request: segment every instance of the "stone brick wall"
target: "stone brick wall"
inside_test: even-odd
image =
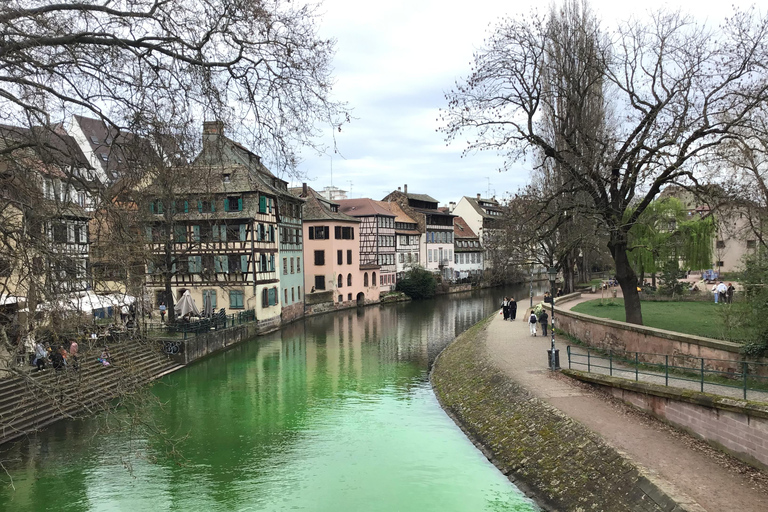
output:
[[[656,355],[641,356],[640,360],[644,362],[664,363],[664,355],[686,357],[704,358],[707,369],[729,372],[741,372],[741,363],[744,359],[739,352],[741,345],[735,343],[679,333],[595,317],[567,310],[556,308],[556,327],[579,340],[588,346],[618,353],[637,352]],[[768,366],[757,366],[761,375],[768,375]],[[768,359],[762,358],[753,362],[768,363]],[[670,363],[676,362],[671,358]]]
[[[768,406],[757,404],[751,402],[658,386],[646,383],[637,383],[595,374],[566,370],[566,374],[597,386],[607,391],[617,398],[651,414],[676,427],[680,428],[747,463],[763,469],[768,469]]]
[[[497,467],[524,492],[535,499],[543,510],[574,511],[620,511],[667,512],[688,510],[681,504],[676,502],[629,460],[608,445],[596,434],[530,394],[495,367],[482,349],[484,321],[463,334],[441,353],[433,368],[431,380],[437,396],[443,408]]]

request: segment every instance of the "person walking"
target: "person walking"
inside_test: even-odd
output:
[[[735,292],[735,288],[732,283],[729,282],[728,285],[726,295],[727,293],[727,301],[730,305],[733,301],[733,297]]]
[[[511,296],[509,303],[509,312],[510,320],[513,321],[516,319],[517,305],[516,300],[512,297]]]
[[[544,309],[538,319],[541,325],[542,331],[543,336],[547,337],[547,330],[549,317],[546,311]]]
[[[537,316],[536,315],[532,310],[528,321],[531,335],[535,337],[537,333],[537,328],[536,328],[538,320]]]
[[[502,306],[503,318],[505,321],[509,319],[509,301],[508,297],[504,297],[502,302]]]
[[[714,296],[714,303],[717,304],[718,302],[718,295],[719,297],[718,288],[717,290],[718,286],[716,283],[712,288],[712,292]]]
[[[159,307],[159,309],[161,317],[161,321],[164,322],[165,322],[165,316],[167,308],[164,302],[160,302]]]

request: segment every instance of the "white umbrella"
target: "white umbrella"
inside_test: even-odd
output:
[[[190,313],[195,316],[201,316],[199,310],[191,296],[189,291],[187,290],[175,306],[174,311],[177,317],[181,316],[182,317]]]

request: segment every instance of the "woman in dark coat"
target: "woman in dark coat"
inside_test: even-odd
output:
[[[508,307],[510,320],[513,321],[516,319],[517,305],[513,297],[511,298],[510,298]]]

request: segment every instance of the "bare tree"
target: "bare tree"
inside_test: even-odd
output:
[[[627,233],[662,188],[669,183],[695,183],[699,166],[706,166],[718,145],[733,138],[735,132],[768,97],[768,84],[765,71],[767,21],[751,12],[736,12],[720,29],[710,30],[677,13],[656,13],[646,22],[632,20],[623,24],[609,37],[595,31],[594,44],[584,82],[567,83],[564,89],[549,88],[549,71],[559,55],[552,50],[561,43],[559,32],[550,30],[552,16],[502,21],[476,56],[471,75],[447,94],[449,105],[444,117],[446,138],[451,141],[467,131],[472,133],[467,150],[496,150],[504,153],[508,161],[518,160],[534,149],[568,176],[568,187],[559,193],[582,193],[590,200],[582,206],[582,213],[599,218],[608,232],[608,244],[625,299],[626,321],[642,324],[637,278],[627,258]],[[563,120],[555,138],[542,118],[549,111],[562,112]],[[591,133],[582,122],[602,115],[604,128]],[[600,112],[591,110],[591,98],[604,97]],[[558,109],[558,103],[565,100],[582,110]]]
[[[200,150],[199,127],[205,119],[221,121],[235,129],[237,139],[262,155],[276,173],[294,173],[301,147],[321,149],[314,139],[322,125],[338,130],[348,119],[345,105],[331,99],[333,42],[317,35],[317,6],[272,0],[123,0],[119,2],[11,0],[0,5],[0,123],[12,129],[14,136],[0,139],[0,218],[1,276],[8,285],[2,294],[13,297],[22,292],[34,322],[38,303],[54,303],[77,282],[96,288],[96,281],[129,280],[128,288],[142,284],[148,255],[142,216],[137,214],[142,184],[171,182],[173,170]],[[106,127],[107,137],[99,142],[104,149],[89,154],[82,149],[88,140],[78,140],[70,147],[67,120],[76,115],[94,118]],[[108,275],[81,274],[88,266],[67,266],[73,259],[56,245],[74,244],[73,239],[88,249],[86,258],[94,257]],[[63,216],[72,221],[71,209],[80,190],[89,192],[88,212],[62,227],[57,220]],[[48,188],[47,177],[55,176],[55,186]]]

